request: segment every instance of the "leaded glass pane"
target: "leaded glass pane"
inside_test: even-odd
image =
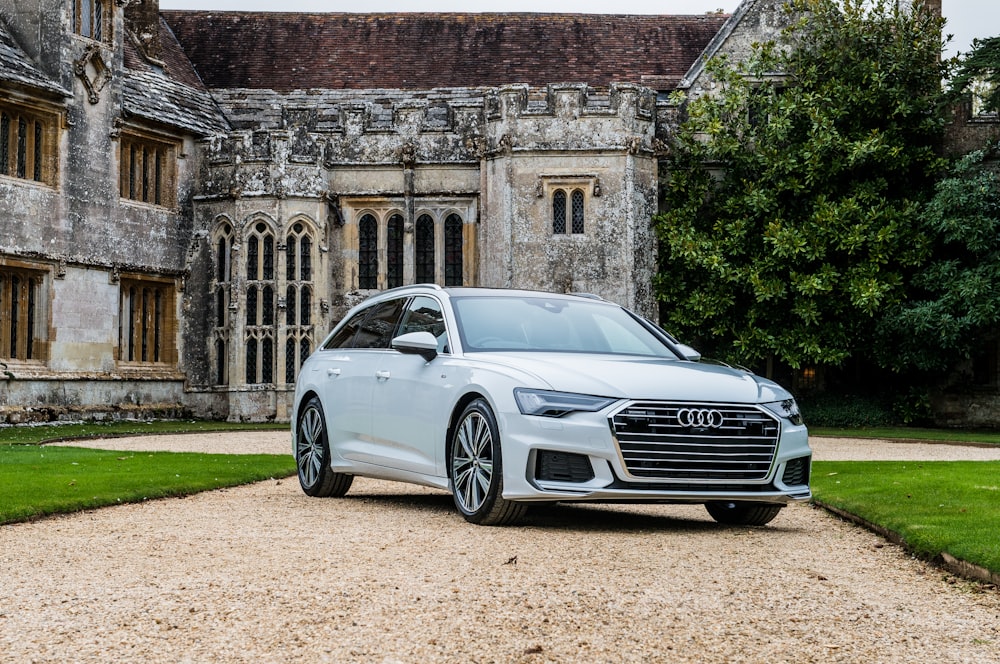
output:
[[[261,383],[269,383],[273,382],[273,343],[271,339],[267,338],[261,340]]]
[[[311,291],[308,286],[304,286],[300,293],[299,320],[299,324],[304,326],[311,324]]]
[[[293,236],[289,236],[287,239],[286,252],[286,279],[290,281],[296,280],[296,268],[297,246],[297,238]]]
[[[359,289],[377,289],[378,258],[377,253],[377,224],[375,218],[371,215],[365,215],[359,223]]]
[[[252,338],[247,340],[246,349],[246,383],[250,384],[254,384],[258,382],[257,377],[257,343],[256,339]]]
[[[562,190],[556,190],[553,196],[552,212],[553,216],[553,233],[558,234],[564,234],[566,231],[566,193]]]
[[[403,285],[403,217],[397,214],[390,217],[387,227],[387,264],[386,268],[387,286],[391,288]]]
[[[301,249],[300,254],[300,264],[301,266],[299,278],[304,281],[311,280],[311,239],[307,236],[301,238],[300,245]]]
[[[416,222],[415,234],[415,253],[416,283],[435,283],[434,242],[434,221],[429,215],[421,215]]]
[[[462,286],[464,281],[463,264],[463,220],[456,214],[450,214],[445,221],[445,286]]]
[[[274,292],[271,286],[268,285],[263,288],[262,300],[262,325],[274,325]]]
[[[225,237],[220,237],[217,249],[217,273],[216,277],[218,282],[222,282],[227,281],[228,251],[228,239]]]
[[[584,195],[582,191],[578,189],[573,191],[572,196],[572,233],[576,234],[580,234],[584,232]]]
[[[258,258],[259,260],[259,239],[255,236],[251,236],[248,240],[247,263],[247,278],[251,280],[257,280],[260,278]]]
[[[26,178],[27,144],[27,122],[23,117],[18,120],[17,151],[17,177],[22,178]]]
[[[285,383],[291,383],[295,382],[296,348],[295,338],[287,337],[285,345]]]
[[[33,178],[36,181],[42,181],[42,123],[37,121],[34,124],[34,155]]]
[[[263,245],[263,280],[272,280],[274,277],[274,238],[269,234],[265,234],[262,239]]]
[[[216,327],[224,327],[226,323],[226,313],[225,290],[223,286],[218,286],[216,292]]]
[[[0,116],[0,174],[10,175],[10,117],[5,111]]]
[[[221,385],[228,383],[226,368],[226,359],[227,351],[225,341],[220,339],[216,341],[215,347],[216,353],[216,384]]]
[[[247,305],[246,324],[250,326],[254,326],[258,324],[257,312],[258,310],[258,289],[254,286],[249,286],[247,290]]]

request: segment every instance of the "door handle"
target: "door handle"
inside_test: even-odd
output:
[[[376,371],[376,375],[375,373],[377,379],[389,379],[390,377],[390,372],[388,371],[383,371],[379,370],[381,371]]]
[[[328,369],[327,370],[327,375],[330,376],[338,376],[342,373],[340,368],[330,368]]]

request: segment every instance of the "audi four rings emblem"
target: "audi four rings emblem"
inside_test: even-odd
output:
[[[711,428],[715,429],[721,427],[724,421],[724,416],[720,411],[712,409],[684,408],[678,410],[677,415],[677,421],[682,426],[688,427]]]

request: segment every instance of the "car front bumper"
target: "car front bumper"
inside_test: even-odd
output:
[[[500,418],[504,473],[503,498],[516,501],[578,501],[700,503],[716,501],[739,501],[780,504],[811,499],[809,484],[811,457],[806,427],[779,420],[780,428],[766,473],[755,479],[740,479],[701,477],[639,478],[629,472],[605,411],[601,413],[574,413],[562,418],[533,417],[511,412]],[[589,476],[576,477],[569,481],[554,480],[539,473],[539,460],[544,454],[572,455],[577,467],[585,460],[590,469]]]

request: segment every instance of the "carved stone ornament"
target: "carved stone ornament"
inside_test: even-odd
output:
[[[104,62],[101,52],[101,44],[95,43],[89,46],[81,57],[73,62],[74,72],[82,81],[87,91],[89,102],[96,105],[99,100],[99,93],[112,79],[112,73],[108,65]]]
[[[116,3],[119,6],[126,9],[131,6],[137,4],[141,4],[144,0],[117,0]]]
[[[404,167],[405,168],[411,168],[415,165],[417,153],[416,146],[411,143],[407,143],[400,149],[400,160]]]

